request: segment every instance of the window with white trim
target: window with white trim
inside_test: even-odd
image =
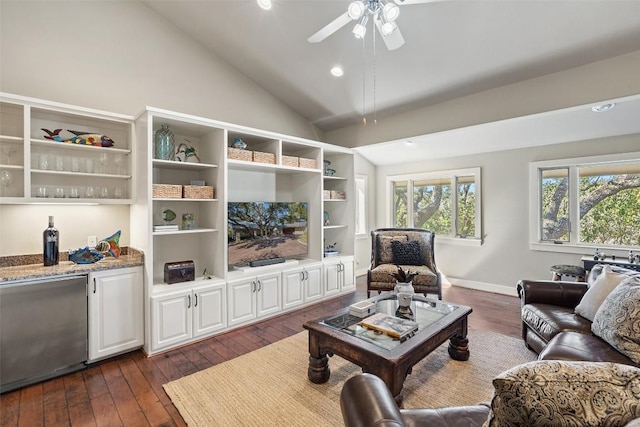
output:
[[[532,243],[543,245],[568,245],[582,247],[606,247],[618,249],[635,249],[640,247],[640,152],[627,154],[538,162],[531,163],[530,171],[531,187],[531,205],[536,213],[532,215],[531,236]]]
[[[460,170],[443,171],[404,175],[388,176],[387,181],[389,192],[389,223],[391,227],[410,228],[422,228],[434,231],[437,237],[447,237],[461,239],[479,240],[481,236],[481,194],[480,167]]]

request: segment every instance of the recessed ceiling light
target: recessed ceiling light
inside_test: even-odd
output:
[[[412,146],[414,145],[414,141],[412,140],[407,140],[403,142],[406,144],[404,145]]]
[[[333,66],[335,67],[331,68],[331,74],[336,77],[340,77],[343,76],[344,72],[342,68],[339,66]]]
[[[616,104],[614,103],[606,103],[608,104],[603,104],[594,106],[592,107],[592,111],[597,112],[605,112],[610,110],[614,108]]]
[[[271,0],[257,0],[258,5],[263,9],[266,10],[268,10],[272,8]]]

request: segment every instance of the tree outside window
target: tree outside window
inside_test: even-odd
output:
[[[388,177],[393,199],[391,218],[391,222],[394,227],[411,227],[427,229],[435,232],[436,236],[444,236],[465,239],[480,239],[480,201],[479,192],[480,168],[464,170],[447,171]]]
[[[625,162],[577,163],[560,167],[538,168],[539,184],[539,232],[541,242],[568,243],[610,247],[631,248],[640,246],[640,162],[636,160]]]

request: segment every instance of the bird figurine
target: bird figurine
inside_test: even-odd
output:
[[[43,128],[40,129],[47,133],[44,137],[46,139],[69,144],[74,144],[95,146],[102,147],[110,147],[114,145],[114,141],[106,135],[94,133],[71,130],[66,130],[76,136],[65,139],[59,135],[62,129],[56,129],[53,131]]]

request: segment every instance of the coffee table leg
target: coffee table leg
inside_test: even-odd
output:
[[[327,382],[330,376],[330,371],[328,363],[328,356],[325,354],[318,358],[310,354],[309,358],[308,377],[310,381],[314,383],[319,384]]]
[[[460,335],[455,335],[450,338],[450,343],[448,348],[448,352],[451,358],[455,360],[464,361],[468,361],[470,354],[469,347],[467,338]]]

